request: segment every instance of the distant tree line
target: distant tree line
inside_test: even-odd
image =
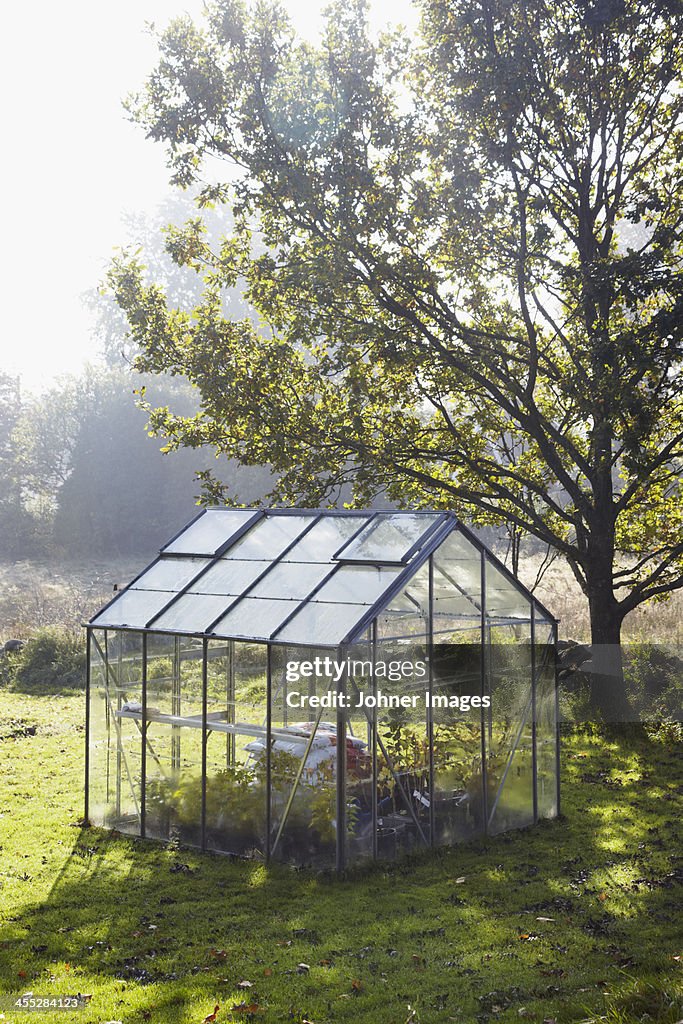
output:
[[[185,450],[163,455],[160,441],[147,435],[147,413],[138,406],[135,391],[145,386],[145,380],[123,367],[90,368],[81,376],[64,378],[40,396],[22,395],[18,380],[0,373],[0,558],[48,557],[52,554],[113,557],[153,552],[197,511],[196,500],[201,488],[196,474],[216,464],[213,455]],[[246,504],[269,489],[270,474],[267,469],[242,469],[226,462],[222,474]],[[191,391],[184,382],[156,378],[150,386],[156,404],[181,403],[189,416],[196,406]]]
[[[168,441],[148,434],[148,412],[141,407],[142,396],[156,406],[179,408],[190,418],[198,412],[198,390],[179,377],[138,374],[131,365],[139,350],[124,315],[106,289],[92,288],[83,299],[93,318],[92,348],[99,365],[87,367],[79,376],[64,376],[38,397],[21,388],[20,380],[0,370],[0,559],[59,556],[114,557],[152,553],[197,512],[202,474],[217,473],[237,500],[249,505],[272,488],[271,471],[261,466],[248,468],[226,458],[217,461],[213,450],[162,452]],[[191,194],[174,193],[150,213],[124,216],[124,229],[130,242],[123,253],[145,252],[146,278],[161,281],[176,303],[194,305],[201,295],[202,282],[194,271],[175,262],[173,229],[163,225],[197,213]],[[205,211],[202,219],[208,240],[217,246],[228,225],[229,214],[220,210]],[[235,289],[224,291],[220,302],[226,315],[249,316],[252,310]]]

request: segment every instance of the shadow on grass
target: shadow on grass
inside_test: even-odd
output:
[[[183,1009],[205,999],[233,1005],[245,995],[237,986],[246,978],[249,1003],[266,1007],[262,1020],[304,1019],[404,1021],[407,1005],[422,1005],[413,1020],[436,1022],[464,1013],[463,1020],[518,1020],[520,1007],[570,1022],[605,1008],[604,992],[630,978],[647,978],[657,992],[670,984],[681,912],[680,751],[629,736],[624,741],[577,738],[565,746],[563,819],[485,841],[413,856],[398,862],[354,869],[344,880],[173,848],[88,828],[80,829],[47,900],[26,905],[14,921],[18,934],[4,943],[5,979],[47,976],[68,962],[75,982],[104,985],[115,1017],[117,1004],[137,1005],[136,1013],[167,1021],[182,1019]]]

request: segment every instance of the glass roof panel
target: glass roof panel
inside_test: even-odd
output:
[[[398,567],[393,568],[373,566],[345,565],[340,567],[311,600],[317,602],[353,603],[368,605],[373,604],[396,578],[402,570]]]
[[[213,634],[217,636],[226,636],[247,637],[258,640],[267,640],[272,634],[301,602],[294,600],[270,600],[258,598],[244,597],[214,627]]]
[[[376,516],[359,535],[340,551],[337,557],[341,560],[363,560],[380,562],[399,562],[403,560],[412,546],[420,539],[439,518],[439,514],[405,514],[383,513]]]
[[[367,606],[360,604],[337,604],[317,602],[309,602],[300,610],[276,637],[277,642],[287,642],[297,644],[318,644],[322,646],[334,646],[340,643],[367,611]]]
[[[355,533],[369,520],[370,514],[362,516],[356,515],[343,516],[339,515],[326,517],[320,520],[284,556],[283,561],[308,562],[324,562],[331,561],[334,554]]]
[[[268,568],[271,563],[267,561],[220,558],[189,589],[189,593],[210,594],[221,594],[238,596],[263,572]]]
[[[252,509],[224,509],[208,509],[163,549],[163,553],[208,555],[212,555],[255,515],[256,511]]]
[[[272,515],[261,519],[224,554],[226,558],[273,560],[278,557],[284,550],[312,521],[312,516],[292,515]]]
[[[130,585],[130,589],[141,590],[162,590],[176,592],[180,590],[209,563],[209,559],[201,558],[162,558],[154,564],[138,579]]]
[[[308,562],[303,563],[287,562],[281,562],[275,564],[262,580],[250,592],[249,596],[272,598],[282,598],[304,600],[324,578],[335,568],[328,563],[320,563]]]
[[[142,590],[125,590],[114,600],[110,606],[97,615],[92,624],[98,626],[128,626],[136,628],[144,628],[150,618],[161,610],[171,597],[168,591],[163,592]]]
[[[208,509],[167,546],[156,561],[91,622],[98,628],[162,629],[182,633],[205,633],[218,618],[211,635],[281,642],[336,647],[395,584],[413,549],[426,551],[425,541],[443,521],[443,513],[366,513],[349,515],[277,510],[262,514],[249,509]],[[477,620],[481,603],[481,549],[456,527],[440,544],[433,561],[434,629],[451,628],[451,622]],[[492,556],[486,558],[486,612],[493,625],[529,621],[531,599],[519,582],[505,574]],[[378,621],[391,620],[417,631],[428,607],[430,573],[425,563],[402,587]],[[537,637],[543,643],[552,626],[546,613],[536,606]],[[215,552],[230,544],[237,530],[242,535],[216,559]]]
[[[184,632],[204,632],[209,626],[226,608],[234,598],[224,595],[216,595],[194,594],[186,593],[180,597],[157,619],[152,623],[152,628],[156,628]]]

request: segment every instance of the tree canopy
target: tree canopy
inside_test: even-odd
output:
[[[683,10],[679,2],[639,0],[423,0],[421,37],[411,42],[398,32],[373,40],[362,2],[332,5],[319,46],[298,42],[280,6],[218,0],[201,28],[181,18],[159,36],[160,63],[129,109],[151,138],[166,144],[175,183],[195,186],[208,156],[226,161],[224,181],[203,186],[199,203],[230,205],[236,230],[217,247],[210,246],[197,219],[170,232],[168,248],[179,264],[194,268],[204,281],[203,299],[193,309],[172,309],[161,287],[146,282],[140,258],[120,259],[110,278],[140,351],[139,369],[185,375],[201,390],[201,412],[189,418],[158,409],[152,423],[173,445],[208,446],[248,464],[270,463],[278,477],[274,497],[287,502],[326,504],[350,481],[359,505],[382,491],[401,504],[451,507],[484,523],[508,522],[563,553],[589,599],[594,643],[618,643],[622,618],[640,603],[683,586],[683,510],[679,477],[683,452],[681,239]],[[239,285],[262,322],[223,318],[221,291]],[[208,482],[213,498],[230,496]]]

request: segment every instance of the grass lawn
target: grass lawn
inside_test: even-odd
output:
[[[660,743],[607,743],[602,739],[573,738],[563,750],[563,819],[493,840],[366,871],[344,881],[132,841],[77,824],[82,811],[82,697],[29,697],[0,690],[0,983],[5,1021],[150,1022],[199,1024],[218,1002],[220,1021],[406,1024],[489,1021],[655,1021],[674,1024],[683,1018],[681,989],[682,751]],[[31,990],[38,996],[92,993],[86,1009],[73,1012],[47,1011],[36,1017],[9,1009],[7,994]]]

